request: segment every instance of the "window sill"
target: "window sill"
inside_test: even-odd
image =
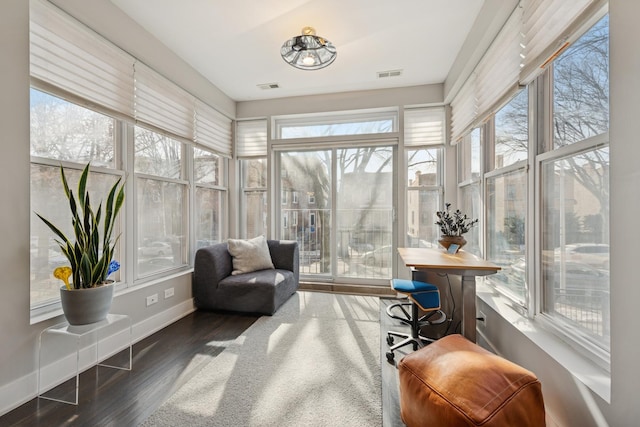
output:
[[[143,282],[137,283],[132,286],[126,286],[121,282],[116,283],[116,287],[114,297],[115,298],[137,291],[145,287],[156,285],[165,281],[188,274],[192,274],[194,268],[187,268],[178,272],[155,278]],[[30,310],[30,325],[32,325],[46,321],[63,315],[60,301],[56,301],[46,306]]]
[[[477,297],[494,310],[503,318],[540,349],[562,366],[580,382],[608,403],[611,403],[611,377],[609,373],[595,363],[582,356],[572,347],[543,327],[533,319],[526,318],[512,308],[506,298],[500,295],[487,285],[479,282],[477,288]]]

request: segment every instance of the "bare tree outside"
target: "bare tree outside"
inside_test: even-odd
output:
[[[30,153],[32,157],[30,189],[32,213],[31,215],[30,262],[31,306],[36,307],[59,298],[59,281],[52,276],[53,268],[68,264],[55,241],[55,237],[32,212],[38,212],[44,214],[56,224],[61,224],[62,231],[72,235],[71,214],[60,201],[60,197],[64,194],[61,183],[59,165],[64,162],[67,176],[71,187],[75,187],[81,171],[86,164],[90,162],[92,166],[110,169],[115,168],[115,154],[114,119],[110,117],[32,88],[30,94],[30,124],[31,128]],[[110,187],[117,178],[117,174],[94,172],[87,188],[93,200],[104,199]]]
[[[282,234],[299,240],[302,250],[303,270],[310,274],[331,274],[332,252],[337,250],[338,261],[337,272],[338,276],[389,277],[391,264],[391,181],[392,151],[390,147],[358,147],[330,150],[282,153],[281,188],[283,192],[282,201],[282,213],[287,217],[295,215],[298,219],[295,224],[291,221],[282,223]],[[336,243],[331,243],[331,215],[336,215]],[[337,182],[333,183],[330,177],[334,161],[337,174]],[[335,191],[337,206],[331,206],[332,195]],[[286,196],[287,192],[301,194],[295,198]]]
[[[608,352],[610,339],[609,318],[609,142],[609,35],[608,16],[605,16],[560,55],[552,64],[553,98],[552,106],[553,118],[552,124],[553,138],[550,153],[562,148],[570,149],[573,144],[580,143],[586,148],[579,150],[569,150],[568,154],[548,158],[540,164],[543,196],[542,253],[543,310],[560,321],[579,328],[589,342]]]

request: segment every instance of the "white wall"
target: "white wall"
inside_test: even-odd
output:
[[[381,108],[393,106],[434,105],[443,105],[443,84],[426,85],[365,91],[333,93],[333,94],[270,99],[255,101],[245,101],[237,103],[237,119],[258,118],[272,116],[294,114],[315,113],[373,108]]]
[[[640,110],[640,50],[637,45],[640,38],[640,2],[624,0],[610,0],[610,28],[611,63],[610,72],[611,119],[610,126],[611,154],[611,277],[612,383],[612,414],[610,425],[617,426],[637,424],[640,417],[640,406],[638,396],[640,388],[640,317],[638,313],[640,289],[636,267],[639,252],[637,244],[640,240],[640,228],[637,223],[640,212],[640,163],[639,124]]]
[[[38,330],[29,326],[29,162],[29,91],[28,2],[21,0],[5,0],[0,15],[0,94],[0,129],[1,133],[0,154],[0,198],[3,202],[0,212],[0,232],[4,241],[0,248],[0,269],[3,273],[0,282],[0,385],[6,384],[33,371],[35,337]]]

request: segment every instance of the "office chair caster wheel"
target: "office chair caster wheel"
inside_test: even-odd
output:
[[[392,352],[387,352],[386,355],[387,361],[390,363],[394,364],[394,353]]]
[[[386,341],[389,346],[393,345],[394,341],[394,338],[393,337],[388,335],[386,339]]]

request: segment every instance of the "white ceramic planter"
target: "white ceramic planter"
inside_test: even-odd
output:
[[[105,319],[110,309],[113,297],[114,287],[114,283],[109,283],[94,288],[78,289],[69,290],[64,286],[60,287],[61,302],[63,311],[66,318],[70,325],[83,325],[98,322]]]

